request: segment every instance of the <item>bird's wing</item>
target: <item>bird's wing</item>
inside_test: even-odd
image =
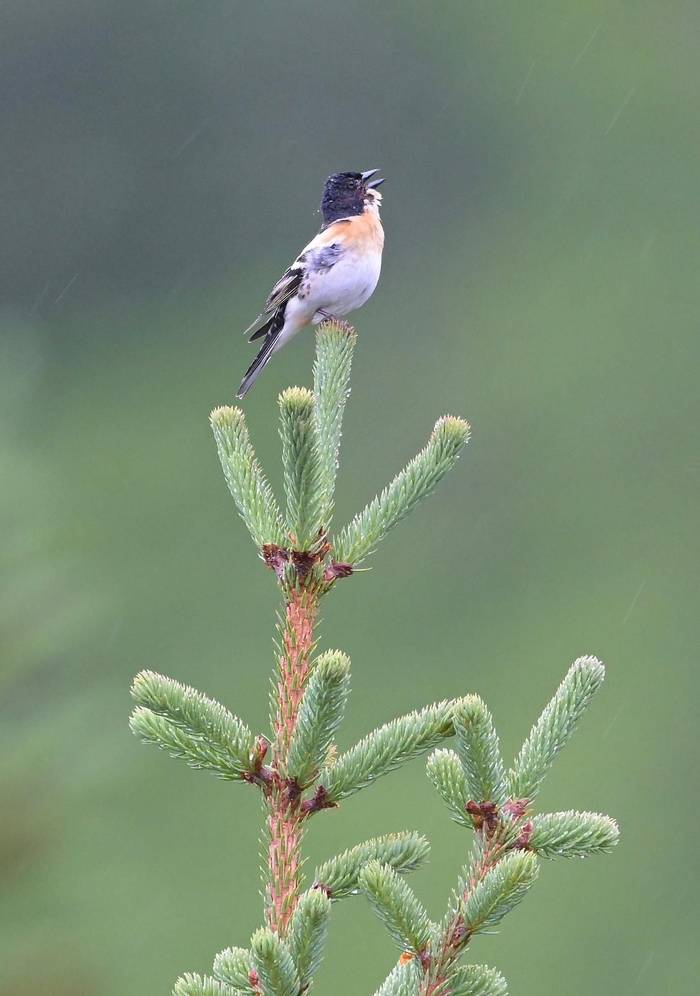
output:
[[[300,285],[304,272],[303,265],[295,261],[275,284],[267,298],[263,311],[245,331],[244,336],[253,333],[250,337],[251,340],[257,337],[257,332],[263,328],[277,309],[296,293]]]
[[[265,302],[264,310],[245,331],[244,335],[250,335],[251,341],[263,334],[271,316],[296,293],[306,272],[327,272],[343,254],[342,239],[342,231],[338,222],[333,225],[318,233],[301,252],[297,258],[274,285]]]
[[[303,265],[297,260],[290,266],[276,283],[267,298],[265,304],[265,313],[269,313],[275,310],[282,304],[288,300],[298,289],[302,279],[304,271]]]

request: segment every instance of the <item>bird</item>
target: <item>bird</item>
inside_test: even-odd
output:
[[[379,212],[382,196],[378,188],[386,178],[376,178],[379,168],[360,172],[341,172],[332,174],[326,179],[321,203],[322,227],[271,289],[262,312],[244,333],[252,341],[265,337],[262,346],[243,378],[236,396],[241,400],[249,391],[273,355],[305,326],[332,319],[341,319],[364,304],[374,292],[380,276],[384,234]]]

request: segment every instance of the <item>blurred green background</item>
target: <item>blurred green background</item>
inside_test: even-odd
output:
[[[478,690],[491,704],[510,754],[575,656],[593,652],[609,663],[609,681],[544,789],[542,805],[611,811],[621,822],[624,840],[615,855],[586,862],[547,864],[534,893],[497,936],[475,942],[474,957],[502,968],[517,994],[696,993],[697,977],[697,563],[699,8],[695,0],[523,2],[177,2],[161,0],[4,0],[2,18],[2,352],[0,358],[2,765],[0,780],[1,996],[156,996],[184,970],[207,970],[217,950],[245,940],[260,920],[257,872],[259,809],[254,792],[215,781],[138,744],[127,729],[129,679],[143,666],[161,670],[218,696],[258,728],[264,728],[277,594],[271,575],[262,569],[226,492],[206,420],[210,407],[230,401],[252,351],[241,336],[275,278],[317,228],[321,183],[331,170],[381,167],[385,175],[386,264],[376,296],[356,318],[360,337],[345,435],[338,517],[347,519],[421,444],[443,410],[467,415],[474,441],[440,492],[382,545],[371,572],[342,583],[324,605],[323,642],[353,656],[354,694],[341,741],[346,746],[376,723],[435,698]],[[372,834],[413,826],[432,838],[434,859],[413,884],[437,916],[467,847],[416,763],[314,822],[308,840],[311,862]],[[340,995],[372,992],[396,956],[382,930],[359,898],[338,907],[318,990]],[[245,405],[260,453],[279,484],[275,395],[287,383],[308,382],[313,346],[308,332],[275,359]]]

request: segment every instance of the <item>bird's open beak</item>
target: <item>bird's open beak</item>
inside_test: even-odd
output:
[[[362,173],[362,179],[367,189],[372,189],[377,187],[385,181],[385,178],[378,178],[370,183],[366,182],[380,170],[378,169],[372,169],[374,170],[369,170]]]

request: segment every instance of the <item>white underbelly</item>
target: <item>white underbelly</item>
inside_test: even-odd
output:
[[[329,315],[343,317],[362,306],[376,289],[381,269],[381,252],[341,259],[327,271],[318,271],[301,286],[299,294],[291,298],[286,305],[284,326],[274,346],[275,353],[302,328],[310,323],[318,323]]]
[[[317,275],[314,281],[313,293],[309,296],[313,301],[315,311],[323,310],[338,316],[344,316],[362,306],[374,292],[379,279],[381,267],[381,254],[377,252],[340,260],[328,271]]]

